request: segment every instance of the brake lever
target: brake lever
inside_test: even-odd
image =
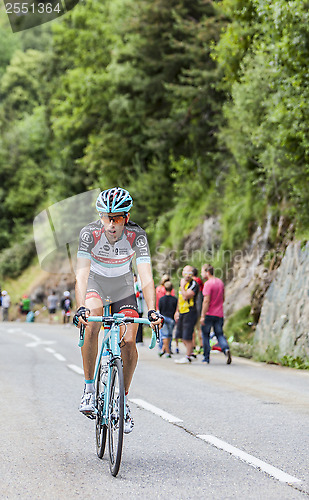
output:
[[[84,339],[85,325],[82,324],[80,328],[80,337],[79,339],[78,346],[81,347],[84,345]]]
[[[159,325],[155,325],[156,343],[157,341],[157,344],[160,340],[160,329]]]

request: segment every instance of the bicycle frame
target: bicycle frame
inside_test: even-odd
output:
[[[107,380],[106,381],[105,394],[108,395],[110,390],[111,370],[112,360],[116,358],[121,358],[121,350],[120,345],[121,341],[120,336],[120,328],[121,324],[132,323],[140,323],[150,326],[149,320],[145,318],[126,317],[124,314],[116,313],[112,316],[109,315],[110,311],[110,305],[104,305],[104,316],[90,316],[87,318],[88,322],[98,322],[103,324],[104,331],[104,335],[95,370],[94,379],[96,382],[101,363],[103,353],[107,351],[109,355],[108,372]],[[107,425],[108,415],[108,404],[107,399],[105,396],[102,417],[102,424]],[[152,336],[149,348],[153,349],[158,339],[158,329],[156,332],[152,329]],[[84,343],[84,335],[85,327],[83,326],[80,330],[80,339],[78,344],[81,348]]]

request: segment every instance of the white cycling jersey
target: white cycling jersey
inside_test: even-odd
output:
[[[136,263],[151,263],[149,248],[146,233],[142,228],[133,222],[129,221],[125,226],[121,238],[113,244],[109,243],[105,233],[104,227],[100,219],[85,226],[80,232],[79,245],[77,256],[80,258],[86,258],[91,260],[91,264],[90,271],[98,275],[106,277],[118,277],[126,274],[132,272],[132,259],[136,253]]]

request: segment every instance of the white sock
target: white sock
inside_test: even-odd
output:
[[[95,391],[94,380],[85,380],[85,392],[87,393],[92,392],[90,393],[95,393]]]

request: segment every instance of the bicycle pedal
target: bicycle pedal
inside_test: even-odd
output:
[[[84,415],[88,418],[92,420],[96,419],[96,415],[95,415],[92,413],[84,413]]]

